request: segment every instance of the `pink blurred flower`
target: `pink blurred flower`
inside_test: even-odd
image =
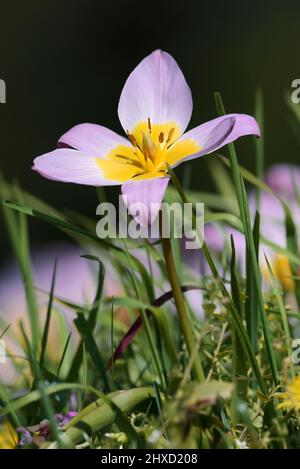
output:
[[[38,302],[40,323],[44,325],[55,259],[57,258],[57,269],[54,296],[78,305],[90,305],[93,301],[97,286],[97,264],[81,257],[83,251],[77,246],[69,242],[60,242],[52,244],[43,245],[34,249],[31,256],[34,281]],[[20,342],[19,327],[18,323],[22,319],[28,328],[26,301],[23,284],[19,270],[15,262],[10,262],[0,271],[0,317],[4,327],[10,324],[10,328],[4,338],[9,352],[19,356],[23,354],[16,342]],[[72,344],[78,340],[77,331],[73,325],[73,321],[76,312],[58,302],[54,301],[54,308],[57,313],[52,315],[52,325],[50,329],[49,348],[52,357],[57,358],[61,355],[60,338],[62,334],[59,317],[65,322],[67,332],[72,332]],[[104,295],[111,296],[116,296],[121,294],[123,290],[110,266],[106,263],[106,273],[104,285]],[[10,361],[8,359],[6,364],[0,364],[0,378],[7,383],[17,378]],[[12,335],[17,336],[17,341],[12,340]]]
[[[261,197],[259,211],[261,215],[260,224],[260,233],[267,240],[282,248],[286,248],[285,215],[284,210],[280,201],[276,196],[280,198],[287,203],[290,208],[298,234],[300,234],[300,204],[298,203],[296,189],[300,180],[300,167],[283,164],[271,166],[266,173],[265,180],[276,195],[274,196],[266,192],[261,192]],[[245,272],[245,238],[243,234],[233,228],[227,226],[223,227],[219,224],[209,224],[205,226],[205,238],[208,245],[212,250],[220,253],[223,251],[225,243],[230,243],[230,235],[233,236],[238,259],[242,272]],[[277,253],[265,243],[262,242],[260,248],[260,263],[262,271],[266,274],[267,268],[264,255],[266,255],[272,266],[274,272],[286,289],[291,289],[292,285],[291,274],[287,258],[283,255]],[[249,203],[250,213],[253,221],[255,215],[256,207],[256,199],[254,191],[249,192]]]

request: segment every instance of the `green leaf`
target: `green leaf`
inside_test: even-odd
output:
[[[131,442],[131,447],[139,447],[139,438],[129,421],[125,416],[125,414],[133,411],[135,407],[145,401],[154,397],[154,392],[153,388],[148,387],[144,388],[137,388],[124,391],[118,391],[102,397],[79,413],[76,417],[69,422],[65,428],[65,433],[61,438],[66,444],[74,446],[84,440],[83,434],[88,432],[89,435],[93,435],[108,426],[114,422],[126,432]],[[47,448],[51,449],[57,447],[55,442]]]

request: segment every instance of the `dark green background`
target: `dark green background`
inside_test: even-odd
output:
[[[91,214],[95,212],[94,189],[49,181],[30,170],[34,157],[54,148],[57,138],[74,124],[85,122],[100,123],[121,132],[116,111],[120,92],[129,73],[143,57],[159,47],[171,53],[179,63],[193,92],[194,108],[191,127],[216,116],[212,94],[217,90],[221,91],[228,112],[254,113],[254,91],[258,85],[263,88],[265,101],[265,136],[267,165],[279,161],[299,161],[299,153],[296,140],[288,125],[288,112],[283,98],[284,90],[289,89],[293,78],[300,78],[300,2],[296,0],[185,1],[161,2],[150,1],[52,0],[1,1],[0,26],[0,77],[7,83],[7,103],[0,105],[1,139],[1,168],[8,179],[19,179],[22,186],[60,208],[68,207]],[[192,183],[194,188],[213,190],[207,171],[206,158],[193,162]],[[240,162],[253,170],[253,144],[248,140],[238,144]],[[33,225],[33,239],[37,242],[60,234],[39,223]],[[1,225],[1,251],[6,253],[6,246]],[[109,189],[109,195],[114,193],[115,189]]]

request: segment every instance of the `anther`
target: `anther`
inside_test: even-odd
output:
[[[134,147],[137,147],[138,146],[137,141],[133,134],[130,134],[128,130],[127,132],[127,135],[131,143]]]
[[[148,129],[151,134],[152,127],[151,129],[151,124],[150,117],[148,117]]]
[[[159,137],[159,143],[163,143],[164,139],[164,133],[162,132],[160,132]]]
[[[175,127],[171,128],[168,134],[168,137],[166,143],[169,143],[171,140],[173,136],[175,129]]]

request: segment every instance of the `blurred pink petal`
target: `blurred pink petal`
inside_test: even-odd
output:
[[[297,190],[299,193],[300,183],[300,167],[295,165],[282,163],[271,166],[267,171],[265,177],[266,182],[276,194],[289,200],[296,200],[297,196]]]

